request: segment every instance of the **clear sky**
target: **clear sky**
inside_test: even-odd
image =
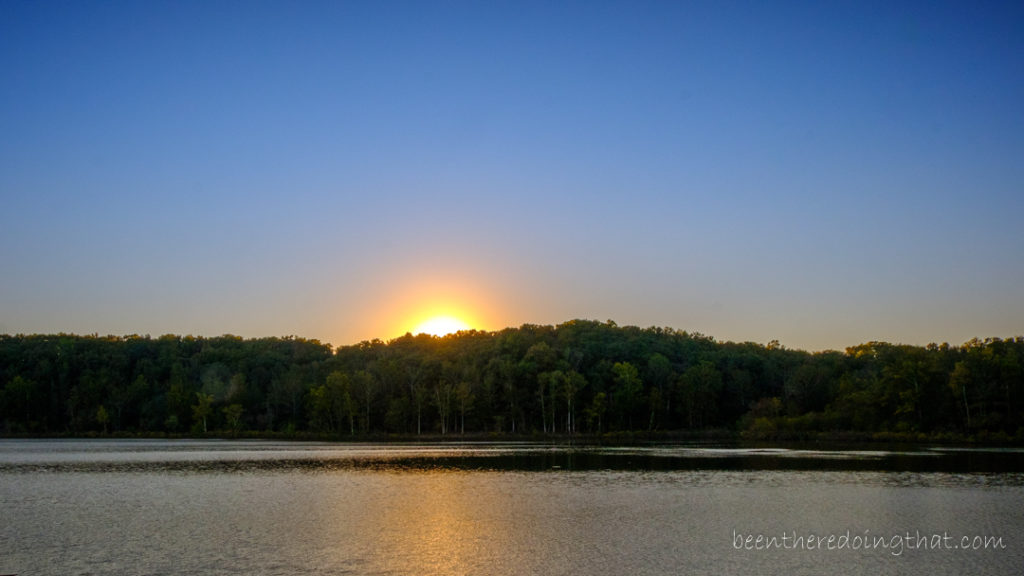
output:
[[[590,1],[69,2],[0,1],[0,333],[174,334],[308,337],[339,345],[399,336],[427,316],[447,312],[483,329],[588,319],[701,332],[721,340],[769,342],[810,350],[838,349],[872,340],[919,344],[1024,334],[1024,4],[1017,2],[612,2]]]

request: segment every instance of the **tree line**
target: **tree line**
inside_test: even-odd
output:
[[[963,437],[1024,440],[1024,338],[972,340],[958,346],[931,344],[925,347],[871,341],[839,351],[812,353],[770,344],[719,342],[705,335],[655,327],[644,329],[607,322],[575,320],[555,326],[528,325],[491,332],[471,330],[442,337],[409,334],[387,342],[375,340],[338,348],[298,337],[246,339],[238,337],[146,336],[0,335],[0,432],[10,435],[138,434],[142,435],[269,434],[345,437],[486,434],[550,435],[730,431],[757,437],[808,436],[824,432],[903,437]]]

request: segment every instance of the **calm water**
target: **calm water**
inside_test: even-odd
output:
[[[912,451],[751,449],[704,446],[664,446],[653,448],[565,448],[510,444],[439,446],[390,446],[198,441],[0,441],[0,574],[682,574],[1021,574],[1024,560],[1024,452],[922,449]]]

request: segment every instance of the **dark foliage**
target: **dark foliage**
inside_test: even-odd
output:
[[[755,436],[843,433],[1001,438],[1024,437],[1024,338],[973,340],[960,346],[934,345],[923,347],[871,342],[839,352],[812,353],[753,343],[720,343],[706,336],[663,328],[620,327],[613,323],[575,320],[556,326],[526,325],[494,332],[466,331],[444,337],[407,335],[388,342],[377,340],[334,349],[317,341],[293,338],[90,336],[56,335],[0,336],[0,433],[29,435],[114,433],[127,434],[282,433],[351,436],[390,434],[552,434],[732,430]]]

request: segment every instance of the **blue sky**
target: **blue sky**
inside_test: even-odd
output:
[[[816,351],[878,340],[918,344],[1024,334],[1024,11],[1021,3],[852,2],[9,2],[0,9],[0,332],[299,335],[340,345],[401,335],[421,316],[448,311],[484,329],[585,318],[702,332],[722,340],[768,342]]]

